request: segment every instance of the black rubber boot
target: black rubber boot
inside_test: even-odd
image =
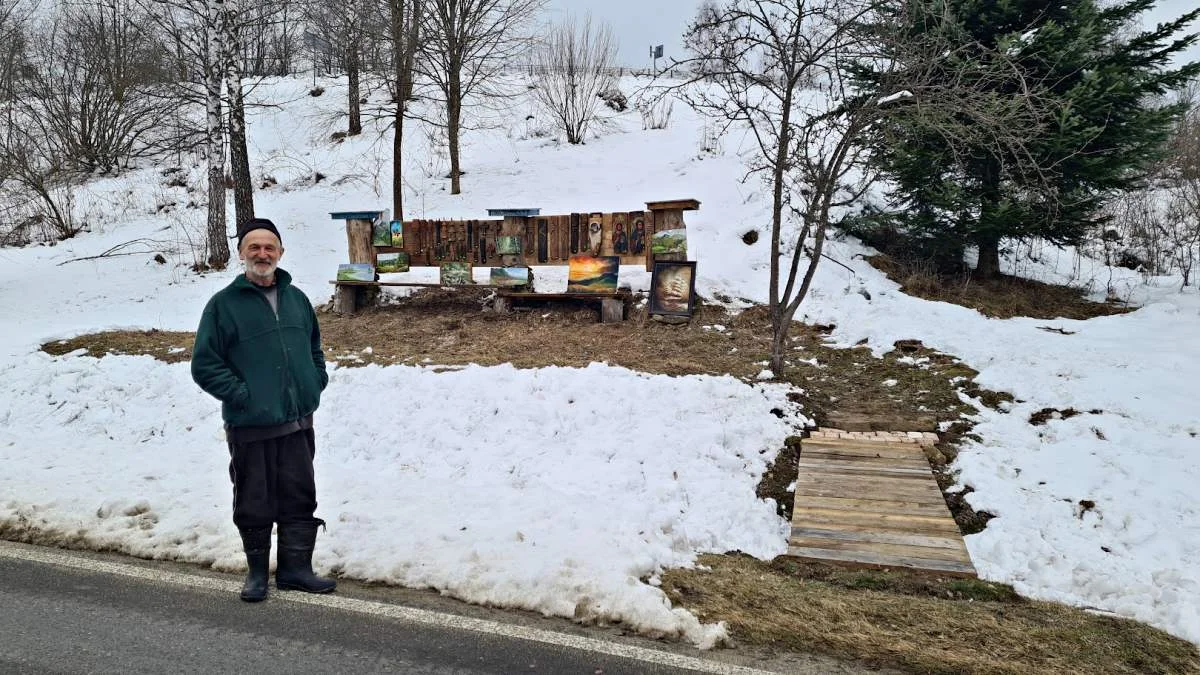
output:
[[[276,576],[276,587],[281,590],[299,590],[311,593],[328,593],[334,591],[336,587],[335,580],[314,575],[311,564],[317,529],[324,521],[318,521],[310,524],[304,523],[278,524],[278,562]]]
[[[269,564],[271,544],[271,527],[243,529],[240,531],[248,564],[248,572],[239,597],[245,602],[260,602],[267,597],[269,582]]]

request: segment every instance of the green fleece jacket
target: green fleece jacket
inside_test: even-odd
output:
[[[320,395],[328,381],[321,345],[319,327],[312,305],[303,293],[291,285],[291,277],[286,271],[276,269],[278,317],[273,311],[265,295],[242,274],[212,297],[204,309],[195,340],[191,368],[193,379],[202,389],[222,402],[222,417],[229,426],[235,427],[280,425],[306,417],[318,408]]]

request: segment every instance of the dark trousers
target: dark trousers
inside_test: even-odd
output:
[[[313,464],[315,452],[315,437],[312,429],[304,429],[280,437],[244,442],[229,442],[231,457],[229,469],[233,487],[233,520],[239,529],[271,527],[273,523],[288,524],[310,524],[322,522],[313,517],[317,506]]]

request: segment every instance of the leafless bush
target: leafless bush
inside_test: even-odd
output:
[[[31,66],[19,84],[25,124],[29,124],[67,168],[85,171],[114,172],[133,159],[158,153],[162,148],[156,133],[175,112],[160,96],[167,88],[168,73],[159,66],[167,60],[164,46],[149,30],[136,9],[123,0],[90,0],[84,3],[64,5],[32,46]]]
[[[660,129],[666,129],[669,125],[673,107],[673,99],[654,99],[641,102],[638,106],[638,110],[641,115],[643,123],[643,129],[655,130]]]
[[[1148,187],[1123,194],[1109,205],[1107,215],[1111,219],[1099,235],[1099,247],[1103,252],[1106,263],[1141,270],[1150,275],[1180,274],[1183,287],[1192,284],[1193,271],[1200,262],[1200,105],[1200,89],[1194,85],[1183,92],[1183,103],[1189,106],[1181,118],[1168,147],[1168,154]]]
[[[15,124],[0,141],[0,156],[4,159],[5,174],[0,177],[0,202],[8,204],[16,216],[13,242],[20,244],[36,241],[49,241],[72,238],[82,229],[73,214],[72,183],[71,173],[65,170],[66,159],[58,156],[46,138],[37,133],[36,126],[31,124]]]
[[[585,143],[586,134],[596,114],[603,93],[610,89],[613,81],[607,70],[616,56],[616,43],[607,24],[594,25],[589,15],[581,24],[570,18],[552,26],[549,34],[536,53],[535,61],[539,74],[536,81],[535,98],[549,114],[571,145]]]

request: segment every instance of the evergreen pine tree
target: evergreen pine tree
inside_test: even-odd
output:
[[[1025,155],[1018,157],[962,139],[947,138],[921,126],[919,114],[899,117],[879,127],[874,161],[894,185],[895,204],[904,210],[904,229],[926,255],[959,257],[969,244],[979,247],[978,277],[993,277],[999,273],[999,247],[1001,240],[1040,237],[1058,244],[1076,244],[1101,219],[1100,206],[1116,190],[1135,184],[1159,157],[1180,108],[1163,102],[1165,94],[1200,74],[1200,62],[1170,69],[1171,58],[1195,42],[1197,34],[1180,36],[1183,27],[1200,15],[1200,8],[1146,32],[1131,33],[1130,26],[1155,0],[1137,0],[1103,8],[1094,0],[912,0],[896,10],[895,25],[912,40],[927,39],[931,32],[962,46],[946,55],[945,71],[961,78],[974,62],[982,82],[998,57],[1008,59],[1025,77],[989,81],[998,97],[1028,96],[1045,122],[1024,140]],[[868,68],[856,74],[865,91],[879,85],[880,79]],[[1032,95],[1022,86],[1035,83]]]

